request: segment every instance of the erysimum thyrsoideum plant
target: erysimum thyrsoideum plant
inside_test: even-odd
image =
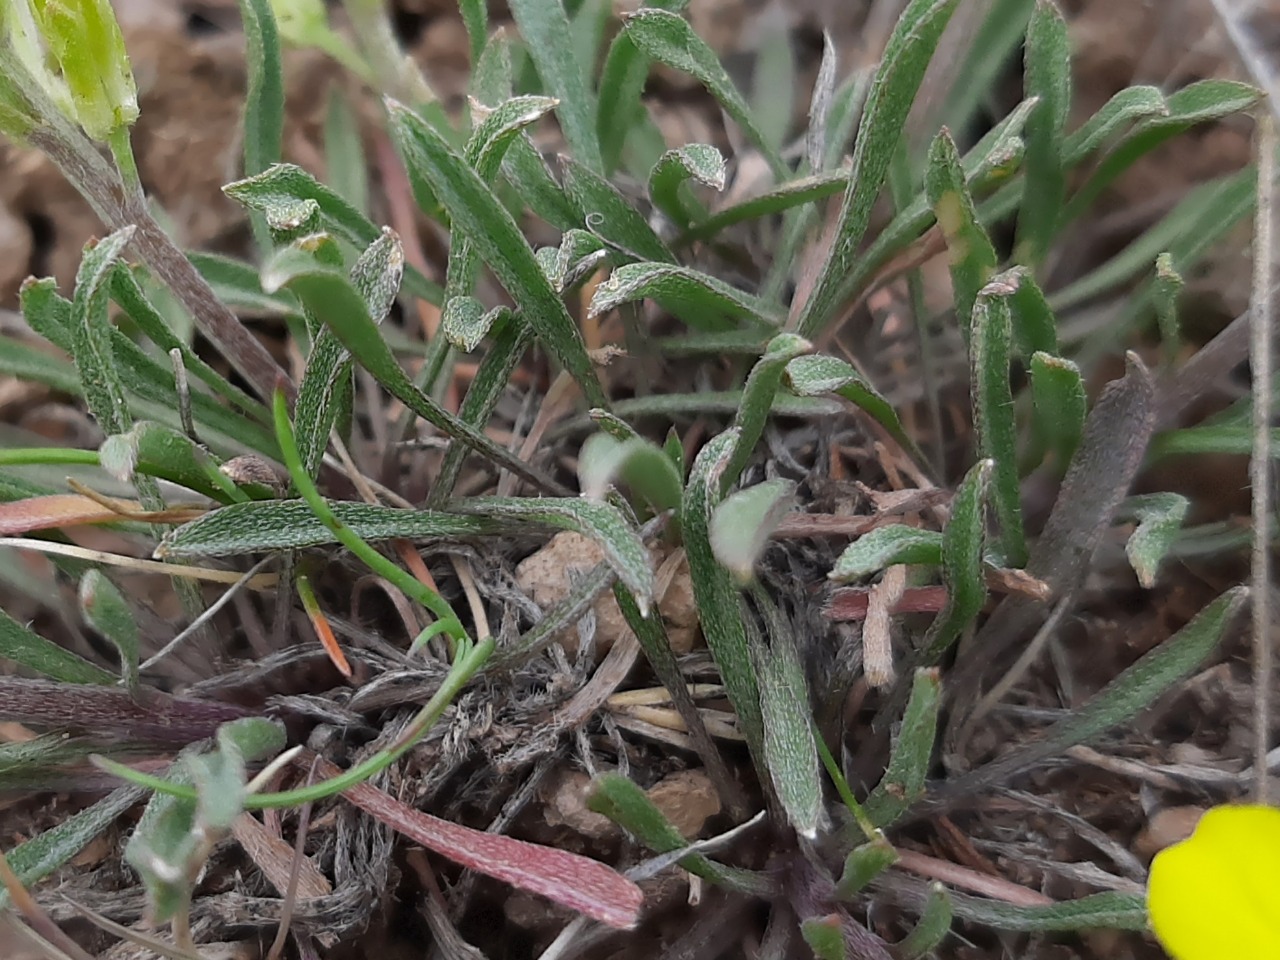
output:
[[[1151,925],[1164,947],[1177,960],[1260,960],[1280,957],[1280,809],[1258,805],[1216,807],[1204,814],[1191,837],[1162,851],[1153,862],[1149,878],[1148,901]]]

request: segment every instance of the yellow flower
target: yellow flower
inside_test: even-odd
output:
[[[1152,864],[1148,887],[1148,906],[1152,927],[1166,950],[1177,960],[1280,960],[1280,809],[1264,806],[1222,806],[1211,809],[1201,818],[1192,837],[1159,853]]]

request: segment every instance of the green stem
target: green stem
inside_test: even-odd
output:
[[[815,729],[813,734],[819,755],[842,800],[853,816],[858,826],[868,840],[872,840],[879,832],[856,799],[836,761],[823,739]]]
[[[140,197],[144,194],[131,142],[130,129],[127,124],[120,124],[110,134],[108,144],[126,190]]]
[[[342,544],[375,572],[401,589],[404,593],[430,610],[448,626],[444,628],[455,642],[469,646],[470,641],[456,613],[440,595],[378,552],[335,516],[328,504],[321,496],[301,460],[288,414],[287,403],[283,391],[278,389],[274,394],[273,411],[277,437],[285,464],[295,487],[321,522]]]

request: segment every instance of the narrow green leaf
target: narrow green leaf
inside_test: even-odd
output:
[[[765,12],[756,23],[761,35],[757,41],[755,66],[753,73],[751,112],[760,129],[762,138],[776,151],[781,151],[792,124],[795,100],[796,64],[795,55],[791,45],[790,21],[780,9]]]
[[[337,543],[336,538],[309,509],[303,500],[265,500],[240,503],[210,512],[169,532],[155,552],[158,557],[178,559],[224,556],[281,550],[294,550]],[[482,516],[462,515],[433,510],[409,510],[351,501],[327,501],[336,517],[366,542],[399,538],[411,540],[460,539],[496,534],[510,528],[510,524]]]
[[[262,289],[260,272],[255,265],[231,257],[199,251],[187,251],[186,256],[209,284],[219,299],[235,310],[254,316],[269,317],[287,317],[300,315],[300,308],[295,299],[286,291],[269,294]],[[113,298],[120,302],[117,291],[113,285]]]
[[[573,48],[570,24],[561,0],[511,0],[509,8],[547,91],[559,100],[559,118],[565,138],[575,157],[588,168],[597,171],[603,169],[596,123],[596,99]]]
[[[1126,544],[1126,553],[1141,585],[1148,590],[1154,587],[1160,565],[1177,538],[1191,502],[1180,494],[1164,492],[1131,497],[1124,505],[1124,511],[1134,516],[1139,523]]]
[[[602,238],[610,245],[635,260],[674,263],[674,257],[643,217],[627,199],[608,181],[584,164],[570,157],[561,157],[565,191],[573,203],[583,211],[587,228]]]
[[[367,216],[369,205],[368,168],[358,119],[342,90],[336,86],[330,91],[325,116],[323,134],[326,174],[329,185],[358,211]]]
[[[598,316],[626,303],[649,298],[697,330],[725,330],[734,320],[749,321],[756,326],[778,327],[782,321],[773,305],[741,291],[705,273],[675,264],[646,262],[625,264],[615,268],[608,279],[598,285],[591,301],[590,316]]]
[[[450,502],[450,508],[460,515],[498,521],[513,520],[546,525],[559,529],[575,531],[592,540],[600,547],[606,560],[618,575],[619,580],[634,594],[643,614],[647,615],[653,599],[654,577],[651,558],[636,530],[616,507],[609,503],[572,497],[557,498],[473,497]]]
[[[783,479],[775,479],[735,492],[718,505],[712,514],[709,532],[712,550],[718,562],[728,570],[741,586],[753,580],[755,564],[767,545],[770,536],[784,518],[795,506],[795,482]]]
[[[914,675],[910,698],[883,777],[864,802],[864,808],[872,823],[881,829],[891,825],[923,794],[937,732],[937,720],[942,698],[939,671],[931,668],[917,670]]]
[[[797,357],[789,362],[786,369],[786,379],[790,389],[803,398],[834,393],[849,401],[869,415],[909,452],[916,451],[915,445],[906,433],[894,408],[852,365],[835,357],[821,355]]]
[[[87,623],[113,644],[120,656],[123,682],[128,690],[135,693],[138,687],[139,635],[132,609],[118,588],[97,569],[91,569],[81,578],[78,595],[81,613]]]
[[[839,69],[837,49],[829,30],[823,29],[823,53],[811,93],[808,114],[808,125],[804,135],[805,157],[811,171],[821,171],[825,169],[833,102],[836,95],[837,74]]]
[[[789,171],[779,155],[761,131],[750,109],[721,64],[717,55],[683,18],[668,11],[644,7],[626,18],[624,32],[645,55],[698,80],[720,104],[767,160],[776,178],[780,181],[787,178]]]
[[[53,642],[35,633],[0,609],[0,657],[17,663],[40,674],[65,683],[88,684],[111,684],[116,681],[114,675]]]
[[[969,922],[997,929],[1032,933],[1059,932],[1073,933],[1087,929],[1119,929],[1146,932],[1148,928],[1146,904],[1143,895],[1109,891],[1045,906],[1020,906],[957,893],[950,894],[955,917]]]
[[[1001,531],[1001,540],[1007,566],[1019,567],[1026,563],[1026,545],[1022,519],[1016,446],[1017,435],[1010,381],[1011,321],[1007,286],[997,277],[979,295],[975,303],[970,346],[971,394],[979,455],[993,461],[994,504]]]
[[[281,158],[284,117],[284,97],[281,49],[275,17],[269,0],[238,0],[245,34],[248,87],[245,100],[244,139],[244,174],[251,177],[262,172]]]
[[[197,830],[196,802],[156,793],[149,802],[144,817],[132,834],[125,848],[124,859],[138,874],[147,893],[148,916],[152,923],[163,923],[187,909],[195,880],[204,864],[203,834]]]
[[[555,288],[561,292],[571,288],[597,270],[609,258],[610,252],[602,238],[591,232],[574,228],[562,234],[561,244],[556,256],[554,270],[550,278]]]
[[[682,196],[682,190],[690,180],[719,191],[725,187],[726,169],[724,158],[715,147],[704,144],[688,144],[682,147],[667,151],[654,166],[649,176],[648,193],[653,205],[663,212],[678,228],[687,228],[695,219],[702,219],[700,205],[693,199]]]
[[[1034,740],[1015,747],[990,763],[952,781],[947,788],[961,794],[973,783],[1007,782],[1010,776],[1105,731],[1128,722],[1200,666],[1216,647],[1246,600],[1249,591],[1244,587],[1237,587],[1227,591],[1207,606],[1189,623],[1173,636],[1145,655],[1115,678],[1100,692]]]
[[[603,172],[610,175],[617,166],[628,134],[643,114],[641,98],[649,68],[649,58],[639,50],[625,30],[619,32],[611,43],[601,72],[596,123],[604,163]],[[654,0],[649,6],[679,13],[687,5],[688,0]]]
[[[297,256],[295,251],[285,247],[264,268],[264,283],[271,288],[287,286],[294,291],[317,319],[328,327],[351,353],[389,392],[417,414],[444,432],[539,487],[557,490],[559,485],[543,476],[510,451],[496,444],[475,427],[452,415],[413,384],[398,364],[369,314],[368,305],[348,280],[339,273],[321,267],[308,258]],[[557,299],[556,303],[563,313],[563,304]]]
[[[852,542],[843,552],[828,575],[831,580],[838,582],[848,582],[865,578],[877,573],[889,566],[904,564],[937,565],[942,563],[944,537],[940,532],[897,524],[891,524],[875,528]]]
[[[816,960],[848,960],[848,953],[839,916],[832,915],[827,917],[816,917],[803,920],[800,925],[802,937],[813,953]]]
[[[763,732],[759,691],[738,594],[726,569],[717,562],[710,543],[710,525],[712,513],[721,500],[721,480],[739,440],[738,430],[729,429],[707,443],[695,458],[686,487],[681,512],[682,526],[696,604],[707,644],[718,667],[736,716],[759,769],[766,769],[763,754]]]
[[[1252,86],[1234,81],[1211,79],[1193,83],[1168,96],[1165,102],[1166,112],[1139,122],[1105,154],[1084,185],[1071,196],[1061,218],[1063,224],[1071,221],[1091,205],[1115,179],[1141,157],[1162,143],[1198,124],[1214,121],[1249,109],[1261,98],[1261,92]]]
[[[965,183],[965,177],[957,149],[945,128],[934,140],[929,153],[925,179],[927,191],[936,219],[946,241],[957,317],[967,338],[977,293],[991,278],[997,268],[998,256],[986,232],[978,220],[976,209]]]
[[[943,536],[942,553],[943,577],[947,590],[947,601],[923,640],[921,666],[931,667],[938,663],[950,647],[973,622],[981,611],[987,595],[983,565],[985,542],[984,512],[992,466],[991,461],[983,461],[971,468],[957,489],[952,502],[951,515]]]
[[[760,688],[761,710],[764,726],[763,751],[772,785],[790,824],[803,837],[813,841],[826,822],[821,779],[821,767],[813,738],[813,713],[803,665],[794,638],[766,593],[762,590],[755,592],[756,602],[761,606],[769,636],[768,642],[754,648]]]
[[[1156,86],[1135,86],[1122,89],[1112,96],[1103,107],[1091,116],[1075,131],[1067,136],[1063,145],[1064,159],[1068,167],[1074,167],[1132,125],[1149,119],[1169,116],[1165,96]]]
[[[935,882],[929,886],[929,893],[917,923],[906,937],[895,946],[894,954],[902,960],[916,960],[931,954],[942,942],[950,932],[953,916],[951,897],[947,889],[941,883]]]
[[[1016,266],[1001,275],[1017,286],[1009,296],[1012,313],[1012,326],[1014,342],[1021,356],[1030,357],[1036,350],[1055,355],[1059,352],[1056,318],[1041,288],[1029,270],[1021,266]]]
[[[51,875],[77,855],[97,837],[110,827],[115,820],[144,797],[144,790],[133,786],[122,786],[94,804],[64,818],[55,826],[16,846],[5,855],[9,865],[24,887],[30,888]],[[9,906],[8,895],[0,891],[0,907]]]
[[[820,173],[788,180],[768,191],[725,208],[690,226],[677,242],[682,246],[697,240],[710,239],[723,230],[738,223],[788,211],[804,204],[817,201],[839,193],[847,187],[849,176],[846,170]]]
[[[1189,428],[1161,433],[1152,440],[1149,455],[1151,461],[1177,455],[1228,454],[1249,455],[1253,449],[1252,427],[1230,424]],[[1280,429],[1272,429],[1271,434],[1272,458],[1280,458]]]
[[[683,849],[689,843],[644,792],[628,778],[616,773],[606,773],[593,779],[587,805],[590,809],[609,818],[621,826],[654,852],[667,853]],[[678,861],[681,867],[695,875],[731,889],[757,894],[766,893],[771,885],[760,874],[721,865],[696,852],[689,854]]]
[[[75,330],[73,355],[90,412],[106,434],[125,432],[133,421],[125,399],[123,385],[112,347],[111,328],[107,315],[107,284],[112,268],[133,236],[136,228],[129,226],[86,248],[77,275],[72,311],[72,322]]]
[[[977,112],[984,106],[991,90],[995,88],[1017,49],[1023,43],[1027,25],[1036,0],[995,0],[983,8],[983,21],[973,32],[965,51],[952,53],[959,59],[959,66],[949,87],[946,101],[940,115],[951,129],[965,130],[970,128]]]
[[[540,339],[580,386],[590,406],[609,407],[576,324],[538,266],[530,246],[508,212],[480,179],[436,132],[412,112],[394,103],[389,105],[393,133],[407,165],[418,170],[420,175],[433,185],[456,227],[468,235],[483,259],[520,308]]]
[[[583,213],[568,196],[552,172],[546,160],[526,134],[511,145],[503,162],[503,174],[533,213],[561,232],[581,226],[584,221]]]
[[[488,311],[479,300],[469,296],[451,297],[446,303],[442,315],[440,329],[451,345],[464,352],[470,352],[476,349],[502,317],[511,316],[509,309],[500,306]]]
[[[1039,102],[1027,125],[1023,194],[1019,214],[1015,258],[1035,269],[1040,265],[1055,237],[1065,194],[1065,170],[1063,144],[1071,100],[1071,72],[1070,41],[1065,20],[1052,0],[1038,0],[1028,28],[1025,49],[1025,87],[1027,94],[1039,97]]]
[[[71,302],[59,295],[56,278],[48,277],[40,279],[29,277],[22,282],[19,293],[21,313],[28,327],[67,353],[74,354],[75,328]]]
[[[743,391],[706,391],[686,394],[657,394],[649,396],[629,398],[613,404],[612,409],[616,415],[631,420],[652,416],[668,419],[706,414],[735,415],[742,407]],[[821,398],[796,397],[780,393],[775,397],[770,413],[775,416],[815,418],[834,416],[842,411],[841,404]]]
[[[524,129],[544,116],[555,106],[555,100],[544,97],[517,97],[503,102],[483,116],[469,139],[464,152],[464,159],[487,185],[496,180],[509,147],[518,140]],[[467,234],[456,232],[451,235],[446,287],[446,305],[450,297],[469,296],[473,293],[479,268],[477,253]]]
[[[1087,402],[1083,380],[1077,366],[1069,360],[1037,351],[1031,358],[1030,373],[1036,428],[1036,440],[1052,453],[1059,469],[1064,470],[1069,465],[1082,436],[1087,409]]]
[[[872,839],[854,848],[846,857],[842,873],[835,889],[835,898],[841,900],[850,900],[862,891],[877,877],[898,860],[898,855],[894,847],[878,830]]]
[[[794,334],[784,333],[777,336],[770,342],[765,353],[753,367],[744,386],[742,400],[734,419],[737,441],[731,458],[720,480],[722,493],[726,493],[739,479],[761,437],[788,364],[797,357],[810,351],[812,347],[808,341]]]
[[[578,474],[583,496],[597,500],[604,499],[612,485],[621,481],[653,507],[656,512],[678,509],[683,493],[682,479],[664,451],[649,441],[637,436],[621,441],[605,432],[589,436],[581,448],[578,459]]]
[[[313,203],[323,226],[362,250],[381,236],[382,230],[333,189],[321,183],[304,170],[292,164],[274,164],[260,174],[226,185],[222,191],[251,210],[262,212],[269,222],[276,221],[283,228],[298,222]],[[412,267],[407,267],[404,281],[406,292],[438,305],[443,302],[443,289]]]
[[[888,42],[866,103],[855,144],[852,171],[832,243],[817,281],[800,314],[796,327],[799,334],[810,337],[824,328],[838,300],[837,295],[854,262],[870,220],[872,207],[885,181],[894,152],[925,71],[958,0],[910,0],[903,12]]]
[[[460,0],[459,7],[469,39],[470,63],[475,65],[480,63],[485,53],[488,39],[488,7],[487,0]]]

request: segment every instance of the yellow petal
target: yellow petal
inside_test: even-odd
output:
[[[1220,806],[1207,811],[1190,838],[1159,853],[1153,862],[1148,885],[1148,905],[1152,927],[1163,946],[1177,960],[1280,960],[1280,809],[1263,806]]]

